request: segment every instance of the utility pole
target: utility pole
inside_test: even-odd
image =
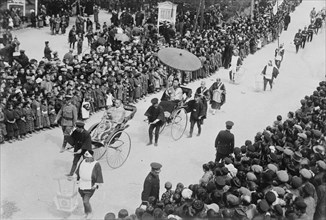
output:
[[[201,8],[202,2],[202,0],[200,0],[200,1],[196,14],[195,20],[194,23],[195,21],[194,26],[194,31],[196,31],[197,30],[198,22],[199,13]]]
[[[253,21],[254,16],[254,12],[255,0],[251,0],[251,5],[250,9],[251,21]]]
[[[204,17],[205,4],[205,0],[202,0],[201,11],[200,27],[200,31],[203,29]]]
[[[279,47],[279,36],[280,32],[279,29],[279,25],[278,23],[277,30],[277,35],[278,49]],[[278,4],[278,0],[276,0],[277,7],[276,14],[277,14],[278,9],[279,5]]]

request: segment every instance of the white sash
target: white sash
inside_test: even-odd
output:
[[[89,162],[85,162],[87,161],[83,160],[80,165],[79,172],[80,177],[79,184],[79,188],[83,190],[90,189],[92,188],[92,175],[93,169],[97,161]]]

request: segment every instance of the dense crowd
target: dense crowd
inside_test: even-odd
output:
[[[297,219],[326,219],[326,213],[326,147],[326,123],[326,81],[322,81],[311,96],[306,96],[300,101],[301,107],[294,112],[289,112],[285,119],[278,115],[274,123],[255,135],[253,140],[246,140],[242,146],[236,147],[230,155],[219,161],[210,161],[202,165],[204,174],[197,183],[186,186],[182,183],[178,183],[174,188],[170,181],[165,183],[165,190],[158,199],[154,196],[149,197],[147,204],[136,209],[135,213],[130,214],[124,209],[120,210],[117,216],[111,212],[104,217],[105,220],[114,219],[190,219],[194,218],[217,219]],[[160,190],[153,188],[153,195],[158,194]],[[152,182],[157,181],[153,177]]]
[[[263,14],[259,15],[252,21],[248,18],[240,17],[232,22],[214,26],[200,31],[192,31],[191,27],[184,26],[183,31],[177,34],[163,33],[164,40],[161,39],[154,25],[146,24],[140,35],[133,31],[133,24],[121,25],[125,20],[126,14],[121,14],[116,25],[109,26],[104,23],[101,29],[95,32],[90,42],[92,51],[81,58],[73,54],[72,50],[64,55],[64,59],[60,59],[55,51],[50,51],[49,42],[46,42],[43,59],[39,61],[33,59],[29,59],[24,50],[20,50],[20,55],[15,57],[11,54],[1,53],[4,59],[1,63],[1,115],[0,119],[1,131],[1,136],[10,141],[23,138],[36,131],[55,127],[54,119],[64,102],[65,95],[73,96],[73,104],[77,107],[79,118],[83,118],[82,113],[83,108],[95,112],[110,105],[113,98],[121,99],[124,104],[136,102],[150,93],[155,92],[169,85],[173,78],[178,78],[182,84],[201,78],[207,77],[221,67],[229,68],[233,50],[237,49],[242,59],[257,50],[258,41],[263,40],[262,45],[275,40],[282,29],[282,25],[285,15],[293,9],[292,5],[298,5],[299,1],[289,0],[280,5],[278,12],[275,16],[267,17]],[[157,52],[162,46],[175,47],[186,49],[199,57],[203,66],[200,70],[193,72],[183,72],[170,69],[162,65],[157,57]],[[85,27],[83,18],[79,15],[75,25],[72,29],[72,35],[80,35],[83,39]],[[122,29],[124,33],[132,38],[128,41],[120,41],[115,38],[116,33]],[[7,38],[5,50],[16,46],[12,38]],[[86,101],[90,105],[82,105]]]

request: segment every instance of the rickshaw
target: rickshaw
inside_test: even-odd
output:
[[[160,133],[162,133],[165,128],[165,127],[170,126],[171,128],[171,135],[172,137],[175,141],[180,139],[183,135],[186,129],[188,121],[188,107],[186,102],[190,99],[192,95],[192,91],[190,88],[182,87],[181,88],[183,92],[183,97],[185,98],[179,102],[172,105],[170,103],[174,101],[168,101],[166,95],[166,93],[163,93],[161,100],[162,101],[158,104],[161,105],[164,110],[165,121],[163,125],[162,125],[160,129]]]
[[[101,160],[105,155],[106,161],[109,166],[114,169],[121,167],[125,162],[130,154],[131,146],[131,140],[129,134],[125,130],[130,126],[126,123],[133,118],[137,110],[135,106],[131,105],[124,105],[124,109],[126,110],[127,115],[122,123],[114,127],[112,130],[108,131],[104,130],[101,140],[92,140],[92,146],[94,153],[94,158],[97,160]],[[93,132],[98,128],[104,124],[102,123],[111,123],[106,119],[102,119],[102,121],[91,126],[89,131],[92,137]]]

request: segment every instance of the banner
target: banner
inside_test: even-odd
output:
[[[172,2],[167,1],[165,2],[158,3],[158,22],[157,27],[159,27],[162,22],[168,22],[173,26],[175,26],[176,21],[176,17],[177,5],[172,3]]]

